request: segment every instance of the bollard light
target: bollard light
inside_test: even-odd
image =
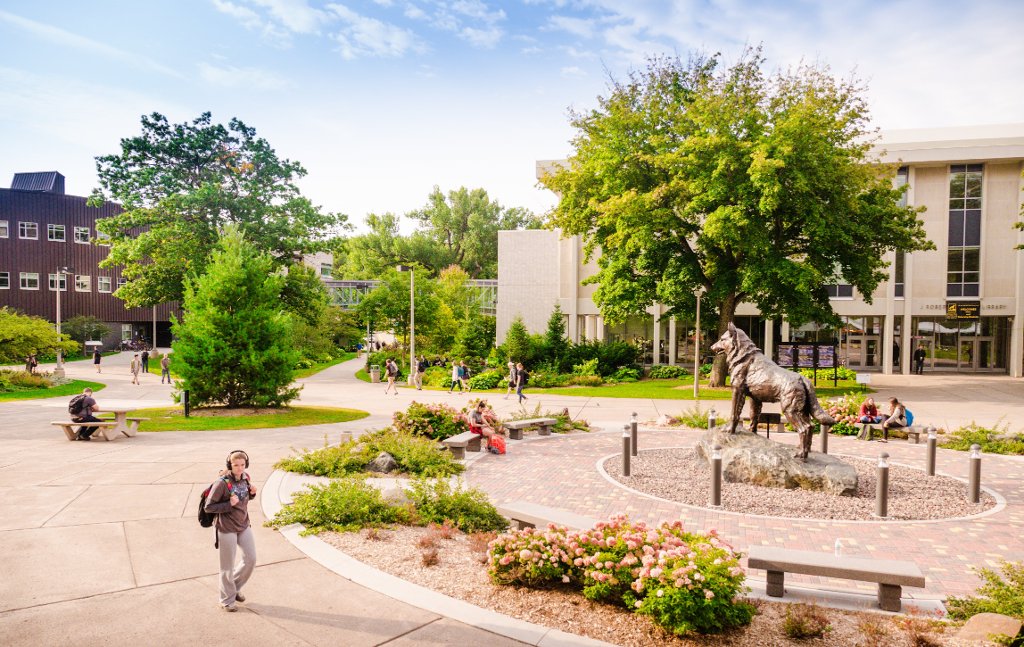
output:
[[[880,454],[877,470],[876,489],[876,497],[875,516],[885,519],[887,515],[889,476],[888,453],[884,452]]]
[[[715,410],[713,407],[709,410],[708,417],[708,431],[713,430],[716,424],[717,420],[717,415]]]
[[[980,502],[980,486],[981,464],[981,446],[977,444],[972,444],[970,452],[969,492],[970,502],[976,504]]]
[[[710,506],[716,508],[721,506],[722,461],[722,447],[716,443],[712,448],[711,461],[712,472]]]
[[[937,429],[933,426],[929,426],[927,429],[927,443],[926,466],[926,474],[929,476],[935,476],[935,469],[937,445]]]
[[[622,472],[623,476],[627,477],[631,476],[631,466],[630,464],[631,448],[630,449],[631,441],[630,425],[624,425],[623,428],[622,451]]]
[[[634,411],[631,416],[630,430],[631,432],[631,453],[634,457],[638,455],[638,414]]]

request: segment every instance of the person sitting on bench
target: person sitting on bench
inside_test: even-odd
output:
[[[860,407],[859,416],[859,422],[867,424],[869,423],[878,424],[883,421],[883,417],[879,413],[876,405],[873,399],[869,397],[864,401]]]
[[[85,396],[78,406],[78,413],[72,419],[75,423],[102,422],[100,418],[95,417],[93,413],[101,410],[93,397],[93,392],[91,388],[85,388],[82,393]],[[99,428],[95,427],[81,426],[78,431],[75,440],[82,441],[91,441],[91,435]]]
[[[887,442],[889,429],[907,427],[906,412],[905,407],[899,402],[897,398],[893,397],[889,399],[890,409],[888,418],[882,423],[883,437],[882,442]]]

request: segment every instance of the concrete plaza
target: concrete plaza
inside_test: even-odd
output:
[[[399,396],[384,396],[382,387],[354,379],[357,361],[329,369],[305,381],[301,402],[369,410],[371,417],[351,423],[267,430],[146,433],[112,442],[70,443],[49,421],[65,419],[67,398],[0,404],[6,424],[0,431],[0,539],[6,550],[0,571],[0,634],[3,644],[194,644],[221,632],[254,645],[512,644],[516,641],[391,598],[339,576],[308,557],[278,532],[263,528],[262,506],[251,505],[259,559],[241,614],[223,614],[217,606],[216,558],[212,531],[200,528],[194,518],[200,492],[214,477],[230,450],[244,448],[252,458],[251,474],[258,487],[266,483],[275,461],[294,450],[336,441],[341,432],[383,427],[412,400],[462,405],[471,396],[404,389]],[[741,550],[756,543],[829,550],[836,536],[850,540],[851,552],[916,560],[930,578],[927,590],[907,593],[932,598],[968,592],[976,582],[968,567],[1024,559],[1023,458],[985,457],[984,482],[1006,501],[997,511],[978,518],[929,523],[863,523],[768,519],[696,509],[642,497],[613,486],[595,470],[596,459],[615,452],[616,432],[634,410],[645,420],[690,408],[691,402],[536,395],[527,404],[549,410],[564,408],[608,432],[512,444],[508,456],[474,460],[465,480],[490,492],[496,500],[528,499],[598,517],[620,511],[645,519],[680,518],[693,528],[715,528]],[[1002,420],[1016,430],[1024,408],[1024,385],[1004,376],[927,375],[923,376],[874,376],[877,401],[894,394],[908,404],[920,422],[950,428],[975,420],[986,425]],[[158,406],[170,404],[169,387],[147,374],[140,386],[130,384],[126,355],[105,357],[101,376],[86,361],[68,364],[69,376],[108,383],[96,396],[100,406]],[[883,446],[900,463],[923,464],[923,447],[894,442],[886,446],[834,438],[831,452],[874,456]],[[644,432],[644,447],[687,443],[694,432]],[[940,450],[939,469],[956,477],[966,475],[966,455]],[[489,398],[500,414],[516,407],[513,399]],[[838,582],[835,588],[856,589],[854,582]],[[831,582],[806,581],[809,586],[833,586]]]

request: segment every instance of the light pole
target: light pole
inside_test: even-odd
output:
[[[410,316],[409,337],[410,359],[409,372],[411,377],[416,369],[414,325],[414,267],[405,265],[398,265],[396,269],[400,272],[408,271],[410,274]]]
[[[703,286],[696,291],[696,316],[694,352],[694,396],[695,400],[699,400],[700,354],[700,310],[701,300],[704,290]]]
[[[72,267],[63,266],[58,268],[56,284],[56,331],[58,335],[58,342],[62,341],[61,326],[61,278],[73,273],[76,270]],[[56,367],[53,373],[55,377],[63,378],[65,375],[62,358],[62,349],[58,345],[56,356]],[[68,283],[65,277],[65,285]]]

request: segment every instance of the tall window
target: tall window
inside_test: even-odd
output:
[[[76,243],[89,244],[90,240],[90,229],[87,227],[80,227],[76,226],[74,229],[74,239]]]
[[[947,297],[978,297],[980,293],[980,250],[983,168],[981,164],[966,165],[951,165],[950,173],[949,223],[947,273]]]
[[[893,268],[893,279],[895,291],[894,296],[897,298],[903,298],[905,285],[905,253],[901,251],[897,251],[895,257]],[[904,187],[908,184],[909,172],[908,167],[903,166],[898,169],[896,179],[896,188]],[[902,207],[906,207],[908,203],[906,191],[899,198],[898,206]]]
[[[0,272],[0,289],[10,289],[10,272]]]
[[[65,242],[65,225],[51,224],[47,224],[48,241]]]
[[[19,276],[20,282],[20,288],[24,290],[39,290],[39,274],[35,273],[21,272]]]
[[[9,238],[9,222],[6,220],[0,220],[0,238]]]
[[[63,273],[56,274],[52,273],[48,275],[49,279],[49,291],[57,291],[59,284],[59,291],[67,291],[67,275]]]
[[[34,240],[38,239],[38,224],[34,222],[23,222],[19,222],[19,239],[30,239]]]

